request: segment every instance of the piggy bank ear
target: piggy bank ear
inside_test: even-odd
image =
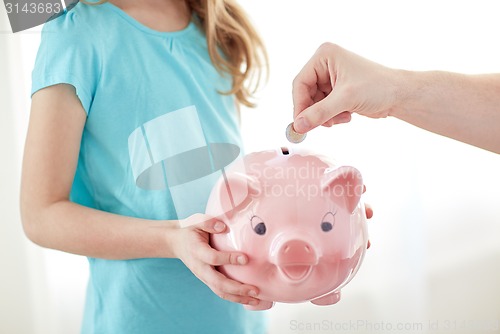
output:
[[[233,214],[235,209],[247,201],[252,196],[257,196],[261,193],[260,184],[256,178],[242,173],[235,172],[227,175],[225,173],[216,186],[217,188],[217,193],[215,200],[219,201],[220,205],[218,206],[222,212],[217,214],[225,214],[230,218]]]
[[[360,200],[363,189],[363,182],[361,174],[356,168],[348,166],[342,166],[325,174],[322,178],[321,183],[322,190],[328,194],[336,204],[346,208],[349,213],[353,213]]]

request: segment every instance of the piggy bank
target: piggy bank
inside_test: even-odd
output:
[[[258,287],[260,291],[258,298],[262,300],[258,306],[244,305],[247,309],[262,310],[271,308],[275,302],[295,303],[309,301],[318,305],[330,305],[340,301],[340,291],[355,275],[363,259],[368,242],[365,210],[361,200],[363,189],[362,177],[358,170],[349,166],[337,166],[324,157],[305,151],[293,151],[286,148],[265,151],[248,154],[223,171],[223,175],[212,189],[207,206],[206,213],[217,217],[229,227],[228,233],[211,235],[211,246],[222,251],[239,251],[247,254],[249,261],[247,265],[226,265],[218,267],[219,271],[232,279]]]

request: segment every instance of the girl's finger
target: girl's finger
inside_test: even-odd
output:
[[[234,265],[244,265],[248,263],[248,258],[245,254],[238,252],[231,252],[217,251],[207,244],[198,248],[196,256],[202,261],[207,264],[213,266],[218,266],[231,264]]]
[[[228,231],[226,224],[221,221],[214,218],[205,221],[195,226],[199,229],[204,231],[208,233],[214,234],[226,232]]]
[[[365,210],[366,216],[369,220],[370,219],[373,217],[373,210],[371,206],[372,205],[370,205],[366,203],[365,204]]]
[[[257,298],[258,292],[258,288],[238,282],[230,279],[221,273],[209,266],[207,266],[207,270],[204,274],[204,278],[205,282],[212,290],[215,293],[220,297],[226,300],[243,304],[250,304],[257,305],[259,301]]]

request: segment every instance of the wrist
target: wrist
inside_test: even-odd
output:
[[[161,234],[162,236],[162,245],[160,248],[160,252],[159,256],[163,258],[178,258],[177,250],[178,248],[178,242],[180,238],[179,234],[181,230],[178,226],[172,226],[178,224],[166,224],[169,226],[166,226]],[[167,221],[170,223],[171,221]]]
[[[395,106],[390,115],[406,121],[411,120],[423,113],[427,113],[431,109],[439,109],[446,106],[446,102],[443,107],[443,96],[448,96],[451,94],[449,85],[443,85],[443,82],[450,82],[449,77],[450,73],[441,71],[416,71],[398,70],[398,77],[399,85]]]
[[[393,103],[389,110],[388,115],[393,117],[400,118],[411,111],[412,101],[416,99],[415,95],[419,94],[420,89],[421,90],[417,72],[405,70],[401,70],[397,69],[399,70],[395,70],[393,77],[395,81],[394,85],[393,94]]]

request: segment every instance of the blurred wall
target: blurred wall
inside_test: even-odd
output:
[[[20,153],[16,144],[19,138],[16,132],[16,120],[15,113],[22,104],[22,93],[14,82],[16,76],[15,55],[20,52],[18,40],[13,38],[9,32],[9,27],[5,13],[0,11],[0,102],[0,153],[1,157],[0,182],[0,262],[1,266],[0,283],[0,333],[34,333],[34,325],[30,320],[34,318],[34,309],[32,301],[32,288],[30,284],[30,277],[33,273],[30,269],[24,237],[21,230],[18,208],[20,166],[19,161]]]
[[[278,304],[270,313],[271,334],[308,333],[486,333],[499,333],[500,307],[500,156],[416,128],[394,119],[372,120],[354,116],[351,124],[312,131],[302,145],[360,168],[368,187],[365,199],[374,206],[375,214],[369,226],[372,245],[357,276],[344,288],[341,303],[328,307],[319,307],[308,304],[290,305]],[[292,118],[291,83],[295,75],[323,41],[332,41],[388,66],[420,70],[439,69],[471,73],[500,72],[500,45],[498,41],[500,3],[495,0],[465,1],[398,1],[394,0],[362,1],[313,0],[306,2],[280,2],[240,0],[261,32],[269,49],[272,71],[268,85],[260,94],[258,110],[243,110],[243,131],[248,152],[287,144],[283,131]],[[85,258],[40,249],[27,241],[22,233],[18,210],[20,163],[29,107],[30,74],[39,40],[39,31],[10,34],[4,7],[0,6],[0,162],[0,329],[0,333],[44,333],[63,334],[79,332],[87,269]],[[408,327],[400,330],[394,329],[399,323]]]

